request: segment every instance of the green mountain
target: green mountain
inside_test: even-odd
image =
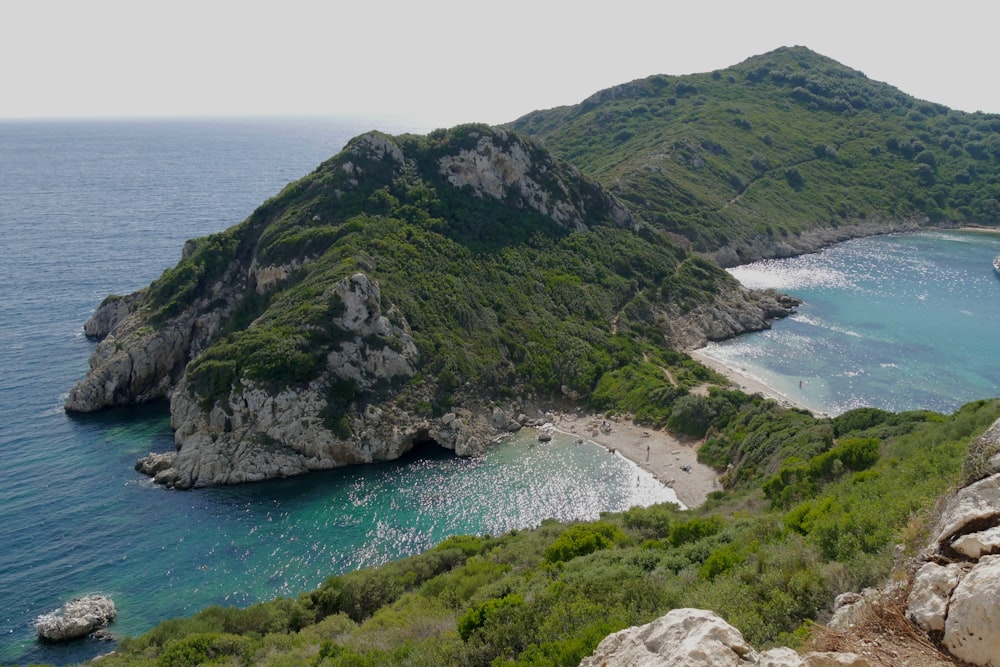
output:
[[[509,124],[510,128],[542,139],[548,148],[600,182],[627,204],[632,213],[727,265],[812,250],[833,241],[894,228],[931,223],[996,225],[1000,219],[1000,115],[961,112],[914,98],[803,47],[789,47],[756,56],[727,69],[685,76],[652,76],[598,92],[577,105],[533,112]]]
[[[103,339],[92,357],[90,374],[68,395],[67,410],[85,411],[169,397],[178,453],[147,458],[139,467],[165,485],[181,488],[283,477],[337,466],[396,458],[421,441],[432,440],[463,455],[473,454],[531,405],[563,400],[588,401],[596,409],[626,409],[656,424],[669,420],[674,403],[712,376],[679,351],[767,325],[768,319],[789,313],[791,299],[745,290],[719,268],[675,245],[662,233],[631,214],[613,195],[535,143],[503,129],[472,125],[420,136],[361,135],[337,155],[260,207],[246,221],[222,233],[187,243],[183,260],[138,294],[107,299],[85,328],[88,334]]]

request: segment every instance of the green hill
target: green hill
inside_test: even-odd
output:
[[[653,76],[600,91],[577,105],[533,112],[509,124],[511,128],[543,139],[547,147],[617,194],[637,216],[687,240],[693,249],[712,253],[726,265],[766,256],[782,256],[828,243],[833,237],[868,234],[893,225],[934,223],[996,225],[1000,220],[1000,115],[956,112],[938,104],[919,100],[802,47],[781,48],[726,69],[685,76]]]

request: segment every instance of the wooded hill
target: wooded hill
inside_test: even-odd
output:
[[[785,253],[802,243],[795,237],[816,228],[848,228],[860,222],[889,223],[921,222],[994,225],[1000,221],[1000,115],[964,112],[915,98],[803,47],[784,47],[720,71],[682,76],[655,75],[598,92],[577,105],[530,113],[510,124],[511,128],[543,139],[547,147],[608,187],[640,217],[688,240],[694,250],[712,252],[727,265]]]

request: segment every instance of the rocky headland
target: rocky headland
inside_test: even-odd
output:
[[[553,239],[599,233],[616,243],[650,243],[666,262],[690,266],[697,291],[680,299],[662,290],[654,296],[645,276],[612,255],[599,259],[631,282],[631,293],[610,290],[600,299],[613,305],[618,315],[589,314],[601,337],[617,334],[622,313],[653,328],[670,349],[682,350],[769,326],[770,320],[790,314],[798,302],[781,294],[748,290],[658,236],[608,192],[532,142],[500,128],[468,126],[421,141],[372,133],[353,139],[343,152],[259,208],[247,221],[219,235],[186,243],[180,264],[143,291],[106,299],[83,327],[87,335],[98,340],[87,376],[69,393],[65,408],[78,413],[168,398],[177,451],[143,458],[136,466],[161,484],[179,489],[292,476],[315,470],[398,458],[417,443],[431,440],[461,456],[475,455],[502,430],[491,424],[492,408],[504,395],[533,393],[511,357],[533,353],[523,331],[511,332],[504,318],[454,288],[473,276],[432,278],[424,292],[405,294],[380,268],[398,258],[376,254],[388,244],[406,245],[400,238],[366,238],[367,246],[340,249],[341,239],[353,239],[389,218],[371,218],[373,209],[419,220],[400,233],[412,239],[427,224],[464,247],[507,246],[505,227],[470,229],[484,218],[528,218]],[[483,328],[473,316],[495,329],[492,377],[460,377],[441,362],[457,345],[441,344],[445,337],[461,341],[448,322],[431,321],[418,307],[422,299],[446,300],[458,326]],[[399,201],[419,189],[449,203],[422,208]],[[566,380],[553,386],[553,396],[579,398],[587,390]],[[469,206],[475,219],[427,217]]]

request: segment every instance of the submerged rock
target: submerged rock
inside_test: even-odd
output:
[[[38,617],[34,623],[39,638],[54,642],[71,640],[84,637],[97,630],[105,628],[117,615],[115,604],[110,598],[99,594],[71,600],[55,611]]]

